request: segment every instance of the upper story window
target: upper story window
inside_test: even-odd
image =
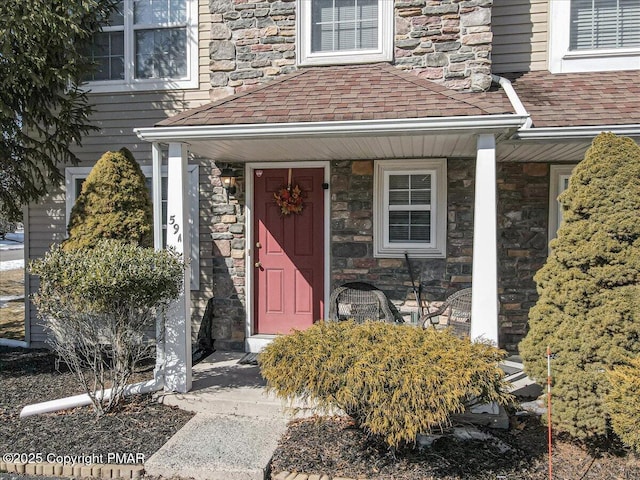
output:
[[[444,257],[446,253],[446,160],[399,160],[397,161],[377,161],[375,171],[374,210],[374,256],[379,257],[402,257],[406,252],[418,257]]]
[[[97,69],[89,80],[89,88],[94,92],[107,91],[144,90],[178,88],[197,88],[197,7],[195,0],[125,0],[119,3],[117,11],[113,13],[101,32],[95,35],[91,48],[91,55],[97,65]]]
[[[550,6],[549,70],[553,73],[640,69],[640,2],[636,0],[552,0]]]
[[[299,17],[298,28],[298,57],[300,65],[318,65],[360,63],[391,60],[393,49],[393,2],[385,0],[298,0]]]

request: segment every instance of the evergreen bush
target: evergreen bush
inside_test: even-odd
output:
[[[608,372],[608,377],[611,387],[606,399],[606,405],[611,419],[613,430],[621,439],[625,443],[640,453],[640,429],[638,425],[640,418],[640,357],[629,360],[627,365],[618,365]]]
[[[101,240],[94,246],[68,250],[54,245],[42,259],[31,262],[30,273],[40,276],[40,287],[33,299],[48,334],[47,341],[76,374],[86,392],[91,398],[98,415],[108,411],[119,403],[128,380],[141,360],[154,357],[154,344],[147,336],[153,331],[157,316],[169,302],[177,298],[182,291],[183,263],[179,256],[168,250],[157,251],[116,240]],[[113,389],[109,401],[101,402],[106,388]]]
[[[395,325],[382,322],[367,322],[359,324],[350,321],[317,324],[308,329],[276,338],[259,356],[260,369],[269,389],[285,400],[308,399],[321,410],[330,412],[338,408],[352,417],[360,428],[383,439],[391,448],[415,442],[417,434],[431,431],[448,425],[452,414],[463,412],[467,401],[474,398],[480,401],[506,403],[510,397],[504,391],[503,372],[497,365],[506,353],[489,345],[458,338],[446,331],[425,330],[405,325]]]
[[[144,174],[132,154],[124,148],[117,152],[106,152],[97,162],[84,182],[81,191],[72,209],[68,228],[69,238],[64,244],[64,249],[70,249],[94,246],[101,239],[108,238],[131,242],[144,247],[153,246],[152,205]]]
[[[583,440],[595,439],[610,434],[609,413],[603,400],[610,388],[606,370],[640,353],[640,223],[640,147],[631,139],[604,133],[595,138],[584,159],[575,169],[568,188],[559,198],[563,206],[564,220],[558,231],[557,239],[551,242],[548,260],[535,276],[539,298],[529,315],[529,331],[519,347],[528,375],[543,383],[547,377],[546,346],[550,346],[555,358],[552,363],[553,389],[553,419],[555,428]]]

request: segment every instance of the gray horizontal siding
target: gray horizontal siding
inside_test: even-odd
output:
[[[98,93],[89,95],[95,110],[90,120],[99,130],[83,138],[81,147],[74,150],[84,166],[91,166],[104,152],[125,147],[131,150],[138,162],[148,164],[151,158],[151,145],[138,139],[132,129],[139,127],[149,127],[181,111],[199,106],[209,101],[210,73],[209,69],[210,17],[208,0],[199,0],[199,70],[197,74],[200,84],[199,89],[172,91],[113,93]],[[58,191],[37,204],[30,205],[25,225],[28,230],[27,241],[27,253],[30,258],[41,258],[53,243],[60,242],[66,238],[66,209],[64,192]],[[43,345],[46,337],[34,306],[30,302],[27,314],[29,341],[36,346]],[[203,295],[211,292],[211,287],[206,285],[205,278],[202,273],[200,279],[202,294],[193,294],[193,312],[201,316]],[[206,239],[208,225],[200,225],[200,231],[205,239],[201,241],[201,252],[211,250],[210,234]],[[30,294],[38,290],[38,279],[30,275],[27,287]],[[206,257],[201,255],[202,263],[206,264]]]

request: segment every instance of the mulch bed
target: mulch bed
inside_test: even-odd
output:
[[[548,478],[546,429],[535,415],[513,416],[509,431],[491,430],[497,441],[463,441],[447,436],[438,439],[430,447],[405,449],[392,453],[382,443],[358,430],[347,417],[295,420],[282,438],[273,458],[271,470],[274,474],[284,471],[374,480],[542,480]],[[52,453],[58,455],[106,455],[110,453],[141,453],[147,459],[192,417],[191,413],[155,403],[149,395],[137,395],[127,400],[117,412],[97,418],[90,407],[81,407],[71,410],[19,419],[20,409],[25,405],[81,393],[77,381],[63,364],[57,365],[56,356],[47,350],[28,350],[0,347],[0,453]],[[626,452],[616,445],[606,445],[595,452],[561,438],[555,440],[553,461],[554,477],[559,480],[640,480],[640,458]],[[134,381],[140,381],[150,377],[151,371],[140,373]],[[505,444],[511,448],[505,452],[500,449]]]
[[[26,405],[83,393],[76,379],[63,363],[56,362],[56,355],[46,350],[29,350],[0,347],[0,454],[13,453],[37,453],[61,455],[98,455],[140,453],[147,459],[154,453],[191,418],[194,414],[153,402],[151,394],[134,396],[127,399],[117,411],[97,418],[91,407],[80,407],[62,412],[39,415],[19,419],[20,410]],[[151,369],[135,375],[134,382],[151,378]]]
[[[508,431],[488,430],[497,441],[461,440],[446,435],[438,439],[430,447],[405,449],[392,454],[384,444],[369,437],[354,427],[353,422],[347,417],[334,417],[327,419],[305,419],[292,422],[289,429],[281,440],[272,462],[272,472],[276,474],[283,471],[325,474],[331,477],[377,480],[548,480],[547,431],[536,415],[512,416],[512,425]],[[554,478],[565,480],[625,480],[640,479],[640,459],[613,446],[604,451],[593,452],[563,439],[555,439],[553,461]],[[511,448],[505,452],[501,448],[506,444]]]

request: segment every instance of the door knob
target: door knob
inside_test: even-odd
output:
[[[262,266],[261,262],[257,261],[259,262],[257,262],[253,265],[257,268],[261,268]]]

